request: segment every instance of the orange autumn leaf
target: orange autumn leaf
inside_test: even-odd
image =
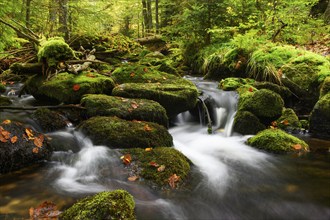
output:
[[[58,211],[57,208],[56,203],[46,201],[42,203],[36,208],[31,207],[29,210],[30,218],[33,219],[48,219],[52,218],[53,219],[57,219],[62,212]]]
[[[6,143],[7,141],[2,135],[0,132],[0,142]]]
[[[159,167],[159,164],[155,163],[157,162],[152,161],[148,164],[151,166],[155,167]]]
[[[134,109],[138,108],[139,105],[135,102],[132,102],[131,105],[132,108]]]
[[[145,72],[148,72],[148,69],[146,67],[142,70]]]
[[[135,75],[135,73],[133,71],[131,74],[130,72],[130,77],[134,77]]]
[[[303,148],[302,147],[300,144],[296,144],[292,146],[295,150],[299,150]]]
[[[147,131],[151,131],[153,129],[147,124],[145,125],[144,126],[144,130]]]
[[[1,134],[7,141],[10,137],[10,132],[5,130],[3,130],[2,129]]]
[[[130,154],[126,154],[120,158],[122,159],[122,160],[125,165],[126,165],[130,164],[132,159]]]
[[[165,169],[165,165],[160,165],[162,166],[158,167],[157,171],[159,172],[163,172]]]
[[[78,84],[73,85],[73,89],[72,87],[73,91],[77,91],[80,90],[80,85]]]
[[[145,151],[148,152],[152,151],[152,148],[145,148]]]
[[[34,140],[34,145],[40,148],[42,147],[43,143],[43,142],[39,137],[35,137]]]
[[[32,129],[28,128],[26,128],[25,131],[26,134],[28,139],[30,140],[35,139],[32,137],[34,137]]]
[[[286,126],[289,125],[289,124],[288,120],[282,120],[280,123]]]
[[[176,188],[176,181],[177,183],[180,179],[180,176],[178,176],[175,174],[173,174],[173,175],[169,177],[168,182],[170,186],[172,189]]]
[[[38,147],[34,147],[32,150],[32,152],[37,154],[39,152],[39,148]]]
[[[44,141],[44,137],[41,133],[38,137],[42,143]]]
[[[17,142],[18,137],[17,136],[13,136],[11,139],[11,143],[13,144]]]
[[[128,180],[132,182],[133,182],[139,179],[139,176],[135,176],[137,175],[128,177]]]
[[[248,91],[251,92],[253,92],[253,88],[251,87],[249,87]]]
[[[272,121],[274,122],[271,122],[271,126],[274,128],[278,127],[277,126],[277,122],[276,121]]]
[[[7,120],[9,119],[5,120],[1,123],[4,124],[10,124],[11,122],[11,120]]]

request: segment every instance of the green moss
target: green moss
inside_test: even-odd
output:
[[[61,73],[45,82],[41,76],[35,76],[31,78],[27,81],[27,91],[33,95],[36,99],[45,100],[51,100],[56,101],[60,103],[79,103],[81,98],[85,94],[100,94],[98,93],[110,94],[114,86],[112,78],[108,77],[95,73],[83,72],[77,75],[66,73]]]
[[[77,129],[79,129],[93,140],[93,143],[100,145],[106,145],[111,148],[143,148],[163,146],[164,147],[169,147],[173,146],[172,137],[169,133],[166,128],[158,124],[150,122],[140,121],[128,121],[114,117],[97,116],[89,119],[83,122],[79,125]]]
[[[278,127],[285,130],[296,130],[296,129],[300,130],[301,126],[302,127],[298,117],[292,108],[284,108],[282,114],[280,118],[276,120]]]
[[[32,118],[37,121],[37,122],[44,132],[50,132],[65,128],[67,125],[66,119],[61,115],[58,113],[45,108],[39,108],[39,109],[35,111],[32,115]]]
[[[130,120],[141,120],[146,121],[155,122],[162,125],[166,127],[168,126],[168,119],[166,114],[166,110],[157,102],[151,100],[141,99],[131,99],[119,97],[110,96],[99,94],[90,94],[83,97],[81,101],[82,105],[87,108],[87,117],[100,116],[116,116],[123,119]]]
[[[256,116],[265,124],[269,123],[271,120],[275,120],[276,119],[282,114],[282,110],[284,106],[284,103],[281,97],[281,96],[276,93],[266,89],[262,89],[255,92],[247,92],[241,95],[239,101],[238,106],[238,110],[243,110],[248,111],[252,113]]]
[[[328,93],[322,97],[316,104],[314,107],[310,117],[310,131],[316,136],[327,138],[329,138],[330,136],[330,93]]]
[[[48,66],[56,66],[59,61],[64,61],[72,58],[75,57],[73,50],[70,47],[67,43],[65,43],[64,39],[59,37],[55,37],[53,38],[49,38],[49,39],[42,42],[37,54],[39,61],[44,60],[47,62]]]
[[[0,84],[0,93],[2,93],[6,91],[6,89],[5,84],[4,86],[1,82]]]
[[[6,106],[11,104],[12,103],[10,99],[7,97],[0,96],[0,106]]]
[[[87,219],[102,220],[132,220],[136,219],[134,212],[135,204],[133,196],[124,190],[117,190],[110,192],[108,191],[99,193],[93,196],[87,197],[77,202],[71,207],[63,212],[60,217],[61,219],[66,220],[83,220]]]
[[[330,93],[330,77],[326,77],[323,83],[322,84],[320,91],[320,98],[321,98],[325,95],[329,93]]]
[[[255,136],[248,139],[247,142],[248,145],[270,152],[277,153],[283,153],[301,151],[305,152],[309,150],[309,148],[307,144],[303,141],[279,129],[267,129],[260,132]]]
[[[252,85],[256,88],[260,90],[261,89],[267,89],[272,91],[275,92],[280,95],[285,102],[287,102],[291,99],[292,95],[291,91],[287,88],[287,87],[276,84],[269,82],[256,82]]]
[[[168,116],[172,117],[180,113],[191,109],[195,106],[197,102],[198,94],[196,86],[188,80],[177,78],[177,80],[170,83],[163,83],[165,84],[157,83],[126,83],[115,87],[112,94],[116,96],[120,96],[128,98],[141,98],[153,100],[159,102],[166,110]]]
[[[233,128],[234,131],[239,133],[243,135],[254,134],[258,133],[258,132],[263,130],[266,129],[266,126],[260,122],[258,118],[250,112],[246,111],[238,111],[235,116]]]
[[[218,87],[223,90],[228,91],[236,90],[244,85],[245,86],[252,86],[255,80],[246,78],[247,79],[240,78],[228,77],[230,78],[222,79],[220,82]]]
[[[124,150],[123,154],[131,154],[133,162],[137,164],[141,170],[137,174],[145,179],[150,181],[160,187],[169,187],[168,182],[169,177],[175,174],[180,177],[180,181],[175,184],[178,186],[185,182],[190,170],[190,165],[188,159],[180,152],[173,148],[158,147],[153,149],[150,151],[146,151],[143,149],[134,149]],[[150,162],[156,162],[159,166],[164,165],[165,167],[164,171],[161,172],[157,171],[157,167],[151,165]]]
[[[301,127],[306,130],[310,129],[309,128],[309,121],[307,120],[302,119],[304,120],[300,120]]]

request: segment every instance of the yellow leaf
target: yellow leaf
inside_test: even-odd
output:
[[[158,167],[157,171],[159,172],[163,172],[165,169],[165,165],[160,165],[162,166]]]
[[[126,154],[120,158],[122,159],[122,160],[125,165],[126,165],[130,164],[132,159],[130,154]]]
[[[4,124],[10,124],[11,122],[11,120],[5,120],[1,123]]]
[[[25,131],[26,134],[29,140],[35,139],[32,137],[34,137],[32,129],[28,128],[26,128]]]
[[[145,151],[148,152],[152,151],[152,148],[145,148]]]
[[[42,147],[43,143],[43,142],[39,137],[35,137],[34,140],[34,145],[40,148]]]
[[[139,176],[135,176],[137,175],[128,177],[128,180],[132,182],[133,182],[139,179]]]
[[[13,144],[17,142],[18,137],[17,136],[13,136],[11,139],[11,143],[13,143]]]
[[[32,150],[32,152],[37,154],[39,152],[39,148],[38,147],[34,147]]]
[[[147,124],[145,125],[144,126],[144,130],[147,131],[151,131],[153,129]]]

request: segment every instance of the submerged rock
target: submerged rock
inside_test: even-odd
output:
[[[166,128],[158,124],[150,122],[140,121],[132,120],[134,121],[128,121],[115,117],[96,116],[98,117],[93,117],[81,123],[78,127],[83,133],[90,137],[93,142],[98,145],[105,145],[111,148],[134,148],[163,147],[169,147],[173,146],[172,137],[169,133]]]
[[[112,78],[101,75],[96,73],[84,72],[77,75],[72,74],[65,72],[61,73],[47,81],[46,81],[40,76],[34,76],[29,79],[26,84],[26,88],[28,92],[34,96],[37,100],[46,101],[51,101],[59,103],[79,103],[81,99],[84,94],[98,94],[102,93],[107,94],[111,94],[114,84]]]
[[[90,196],[80,200],[61,214],[60,219],[67,220],[79,219],[108,220],[116,219],[117,220],[132,220],[136,219],[134,212],[135,204],[133,196],[124,190],[116,190],[114,191],[108,191],[99,193],[93,196]]]
[[[168,119],[166,114],[166,110],[157,102],[151,100],[143,99],[133,99],[111,96],[104,95],[98,94],[91,94],[83,97],[81,103],[86,109],[88,117],[99,116],[116,116],[123,119],[130,120],[139,120],[153,122],[160,124],[166,127],[168,126]]]
[[[267,129],[260,132],[256,135],[252,137],[247,140],[247,144],[253,147],[264,150],[269,152],[278,153],[301,152],[307,152],[309,149],[308,145],[302,140],[287,133],[286,132],[279,129]]]
[[[149,181],[158,187],[165,188],[180,188],[181,185],[185,183],[187,177],[190,171],[190,162],[182,153],[177,150],[173,148],[161,147],[157,147],[149,150],[141,149],[137,148],[124,150],[123,153],[131,155],[132,159],[131,163],[127,167],[132,170],[131,174],[141,179]],[[170,182],[170,178],[175,174],[177,180],[171,183]]]
[[[13,171],[35,164],[43,161],[47,159],[51,156],[52,150],[44,135],[30,128],[29,128],[18,122],[6,120],[0,124],[0,173],[4,173]]]
[[[326,138],[330,138],[330,93],[328,93],[322,97],[315,105],[310,117],[310,130],[313,134],[313,135]]]

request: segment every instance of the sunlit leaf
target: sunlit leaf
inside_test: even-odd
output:
[[[135,176],[137,175],[128,177],[128,180],[132,182],[133,182],[139,179],[139,176]]]
[[[157,171],[159,172],[163,172],[165,169],[165,165],[160,165],[162,166],[158,167]]]
[[[73,91],[77,91],[80,90],[80,85],[78,84],[73,85],[73,89],[72,87]]]
[[[10,124],[11,122],[11,120],[7,120],[9,119],[5,120],[1,123],[4,124]]]
[[[175,174],[173,174],[173,175],[169,177],[168,182],[170,186],[172,189],[176,188],[176,181],[177,183],[180,179],[180,176],[178,176]]]
[[[17,142],[18,137],[17,136],[13,136],[11,139],[11,143],[13,143],[13,144]]]
[[[29,128],[26,128],[25,131],[26,134],[28,139],[31,140],[33,140],[34,139],[33,130]]]
[[[296,144],[292,146],[295,150],[299,150],[303,148],[302,147],[300,144]]]
[[[39,137],[35,137],[34,140],[34,145],[40,148],[42,147],[43,143],[43,142]]]
[[[152,151],[152,148],[145,148],[145,151],[148,152]]]
[[[122,160],[125,165],[126,165],[130,164],[132,159],[130,154],[126,154],[120,158],[122,159]]]

